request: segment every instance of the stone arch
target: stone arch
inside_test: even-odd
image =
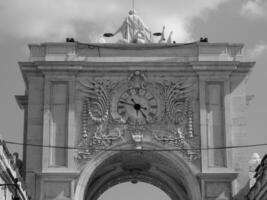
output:
[[[120,144],[113,147],[116,149],[129,149],[126,151],[107,151],[101,152],[89,161],[88,162],[81,173],[76,186],[75,195],[75,200],[97,200],[98,197],[108,189],[113,186],[120,183],[134,180],[149,183],[159,188],[169,195],[172,200],[178,200],[182,199],[191,200],[200,200],[201,198],[199,183],[196,177],[197,170],[177,152],[161,151],[128,150],[133,148],[132,144]],[[143,144],[144,149],[163,149],[162,145],[147,142]]]

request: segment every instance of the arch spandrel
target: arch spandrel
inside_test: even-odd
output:
[[[177,152],[151,151],[133,150],[135,151],[110,151],[100,152],[85,165],[77,183],[75,194],[75,200],[87,200],[89,195],[91,199],[96,199],[107,189],[121,182],[125,182],[134,179],[152,184],[166,192],[172,199],[181,199],[196,200],[201,198],[199,184],[196,178],[198,171],[191,163],[187,161]],[[158,149],[163,147],[158,144],[148,143],[143,144],[144,149]],[[129,144],[116,145],[116,149],[128,149],[132,146]],[[139,155],[141,159],[137,159]]]
[[[200,137],[197,130],[194,133],[194,122],[198,116],[197,112],[192,112],[196,106],[197,87],[196,80],[192,78],[172,77],[167,79],[157,74],[150,75],[145,71],[136,70],[120,75],[118,79],[111,77],[78,78],[76,86],[77,94],[77,101],[80,103],[77,112],[77,116],[81,116],[80,121],[78,120],[78,132],[81,132],[77,139],[77,145],[78,149],[76,157],[79,160],[90,160],[97,153],[98,149],[112,148],[114,144],[127,143],[135,143],[136,148],[141,148],[141,142],[152,142],[161,144],[166,148],[179,148],[184,157],[193,161],[200,160],[200,151],[198,151],[200,142]]]

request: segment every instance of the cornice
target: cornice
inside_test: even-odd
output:
[[[212,72],[224,73],[228,73],[239,72],[246,73],[250,71],[255,64],[255,62],[224,61],[204,61],[182,62],[136,62],[132,61],[124,62],[97,62],[75,61],[34,61],[32,62],[19,62],[20,68],[22,72],[24,79],[27,80],[25,76],[33,74],[35,76],[42,75],[48,72],[63,72],[67,74],[74,74],[90,72],[101,72],[105,71],[112,72],[121,72],[129,70],[144,70],[152,72],[175,72],[179,73],[184,72],[195,74],[200,74]]]
[[[198,176],[201,180],[211,180],[216,179],[231,180],[235,180],[233,179],[237,178],[238,174],[237,172],[225,172],[221,173],[199,173]]]
[[[256,62],[239,62],[237,68],[238,66],[238,71],[247,72],[251,71],[251,69],[255,66]]]
[[[19,62],[20,67],[23,74],[32,73],[42,73],[50,71],[51,72],[68,72],[77,73],[97,71],[112,71],[116,72],[135,69],[137,70],[158,71],[179,71],[179,72],[183,71],[192,72],[192,68],[191,67],[190,62],[169,62],[165,63],[157,62],[94,62],[72,61],[37,61],[33,62]]]
[[[52,171],[47,171],[35,173],[40,177],[44,177],[49,178],[60,177],[58,178],[63,177],[76,177],[80,175],[80,172],[78,171],[70,171],[64,170],[66,171],[62,170],[58,171],[59,170],[50,170]]]
[[[28,104],[28,99],[27,95],[15,95],[15,98],[20,109],[24,109],[27,108]]]

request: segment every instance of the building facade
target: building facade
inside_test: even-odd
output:
[[[27,194],[25,185],[23,180],[19,173],[18,169],[15,164],[12,156],[8,150],[5,141],[2,139],[0,139],[0,200],[28,200],[29,198]]]
[[[248,178],[248,155],[244,149],[226,147],[247,145],[245,112],[247,107],[246,82],[254,62],[243,62],[242,44],[215,43],[198,42],[189,44],[84,44],[76,42],[68,43],[46,43],[29,45],[30,52],[29,61],[19,63],[26,86],[25,95],[17,96],[18,103],[25,109],[24,142],[28,144],[24,149],[24,156],[26,171],[26,182],[32,197],[37,200],[66,199],[85,200],[95,200],[107,189],[117,184],[128,181],[134,182],[141,181],[155,185],[167,193],[171,199],[205,200],[220,199],[244,199]]]

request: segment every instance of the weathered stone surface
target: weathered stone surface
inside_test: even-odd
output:
[[[224,147],[246,144],[246,121],[244,117],[247,107],[246,80],[254,62],[242,62],[242,44],[214,43],[204,43],[165,45],[148,45],[91,44],[69,43],[45,43],[40,45],[30,45],[30,61],[19,63],[27,84],[28,107],[26,141],[29,143],[47,146],[42,148],[26,146],[26,170],[31,170],[38,174],[37,178],[29,173],[26,178],[31,191],[38,199],[66,198],[80,200],[86,198],[94,200],[108,188],[118,183],[137,179],[153,184],[162,189],[173,199],[229,199],[235,196],[242,196],[248,178],[245,150]],[[53,85],[65,83],[68,89],[61,97],[66,109],[66,116],[53,119],[53,107],[57,106],[52,91]],[[53,148],[57,132],[54,126],[63,124],[65,128],[59,131],[64,141],[60,142],[62,148],[68,146],[65,165],[59,166],[53,162],[57,148]],[[32,184],[36,180],[37,188]],[[211,90],[208,86],[216,86]]]

